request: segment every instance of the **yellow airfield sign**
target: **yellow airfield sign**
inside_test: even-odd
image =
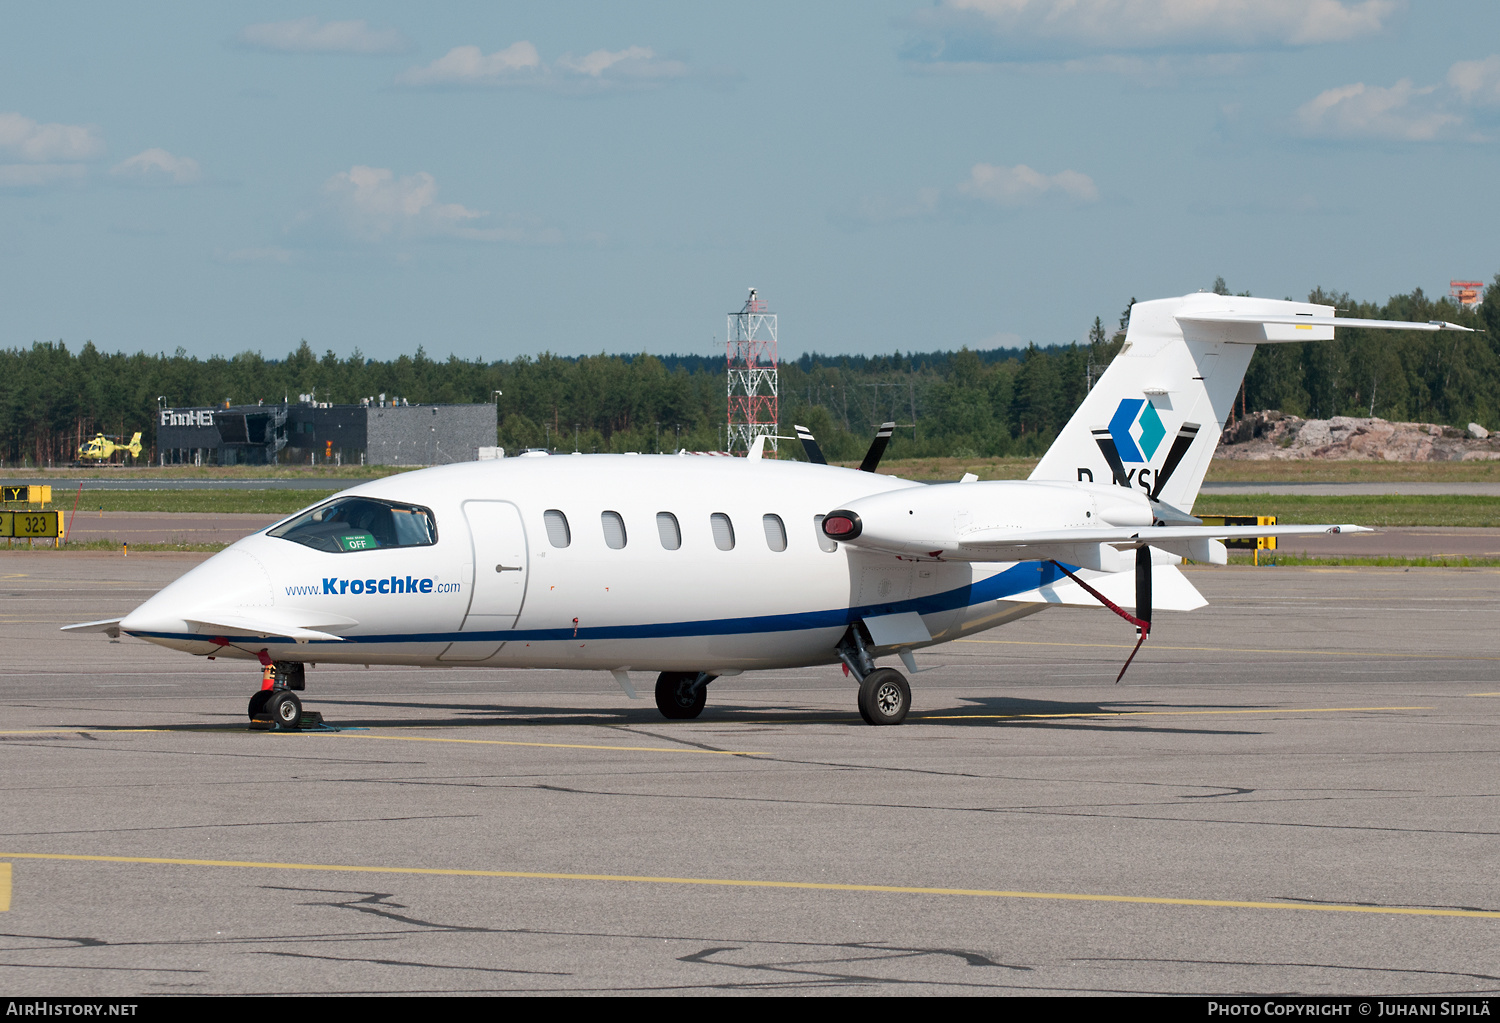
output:
[[[60,537],[61,513],[56,511],[0,511],[0,538],[24,538],[31,539]]]

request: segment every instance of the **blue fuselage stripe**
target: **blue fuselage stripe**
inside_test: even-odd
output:
[[[701,636],[781,633],[843,627],[866,617],[908,612],[923,614],[939,613],[1001,599],[1062,580],[1065,575],[1049,562],[1022,562],[978,582],[931,595],[886,603],[806,612],[695,621],[546,629],[513,629],[489,631],[356,635],[337,640],[312,640],[313,644],[357,643],[378,644],[454,642],[492,642],[677,638]],[[205,642],[210,634],[137,632],[133,636]],[[272,639],[267,642],[292,642],[288,639]]]

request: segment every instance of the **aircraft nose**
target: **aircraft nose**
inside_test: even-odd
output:
[[[188,622],[192,616],[210,608],[238,608],[270,607],[275,603],[269,574],[260,560],[244,550],[230,548],[202,563],[160,591],[125,617],[120,624],[122,631],[138,633],[186,632],[193,631]]]

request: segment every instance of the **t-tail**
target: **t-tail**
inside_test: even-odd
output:
[[[1142,492],[1169,509],[1191,510],[1257,344],[1331,340],[1335,326],[1428,331],[1469,329],[1438,320],[1425,323],[1334,318],[1334,307],[1307,303],[1201,293],[1134,304],[1123,347],[1029,477],[1034,480],[1114,483]]]

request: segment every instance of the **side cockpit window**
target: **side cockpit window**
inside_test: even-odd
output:
[[[363,497],[349,497],[331,501],[270,530],[267,535],[292,541],[325,552],[343,552],[384,548],[427,546],[436,543],[436,527],[432,512],[426,508]]]

